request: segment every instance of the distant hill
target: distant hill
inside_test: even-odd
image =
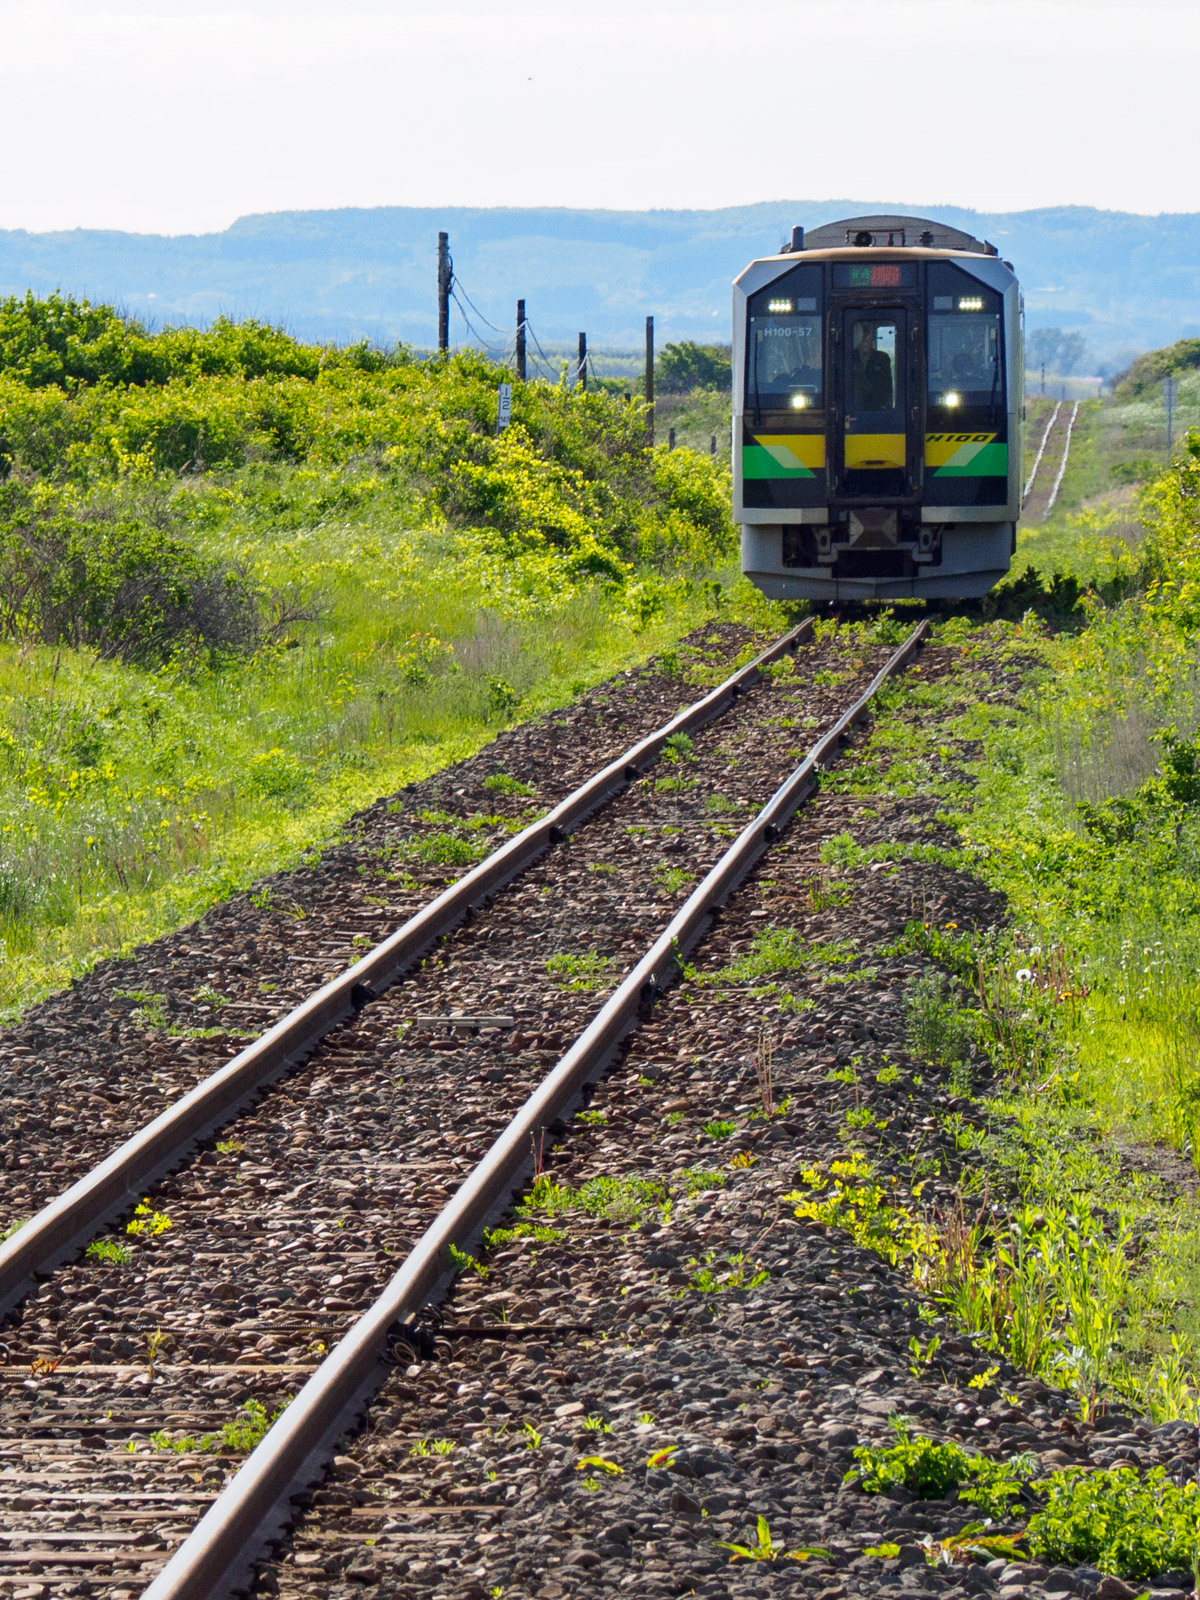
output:
[[[807,227],[864,212],[909,212],[941,219],[991,240],[1014,263],[1025,287],[1029,326],[1077,330],[1097,359],[1108,363],[1200,332],[1200,214],[1146,216],[1069,207],[1003,214],[875,201],[768,202],[708,211],[596,211],[567,209],[381,208],[276,213],[243,217],[222,233],[174,237],[91,230],[40,234],[0,230],[0,294],[60,289],[118,304],[144,321],[204,323],[220,312],[278,321],[303,338],[432,344],[435,337],[435,259],[437,230],[448,229],[458,278],[486,320],[509,332],[518,295],[526,297],[530,320],[541,341],[571,339],[584,328],[594,344],[636,348],[648,313],[655,313],[658,339],[727,340],[730,280],[753,256],[774,250],[797,222]],[[455,343],[469,337],[456,309],[451,320]],[[503,340],[472,315],[478,329],[488,340]]]

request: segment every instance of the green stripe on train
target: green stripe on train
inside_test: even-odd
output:
[[[1007,456],[1007,444],[1002,441],[979,445],[961,465],[954,459],[934,472],[935,477],[958,477],[1007,476],[1008,465]],[[960,451],[958,455],[967,453]]]
[[[777,479],[810,479],[815,477],[815,473],[796,460],[794,465],[782,465],[770,450],[760,445],[743,445],[743,479],[754,480]]]

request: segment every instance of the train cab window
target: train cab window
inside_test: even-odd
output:
[[[821,409],[825,404],[823,358],[822,269],[807,262],[789,271],[749,298],[746,361],[746,403],[756,410],[800,412]]]
[[[750,318],[750,398],[754,404],[772,409],[818,409],[822,404],[821,322],[817,315],[769,315]]]
[[[969,276],[943,263],[930,268],[929,307],[926,315],[928,404],[948,418],[961,409],[1003,409],[1004,393],[1003,350],[1000,297]]]
[[[894,409],[896,402],[897,323],[894,316],[865,315],[853,318],[851,329],[851,355],[849,408],[851,412],[882,412]]]

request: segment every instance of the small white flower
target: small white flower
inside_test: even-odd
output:
[[[1016,973],[1016,981],[1020,984],[1028,984],[1033,982],[1033,974],[1030,968],[1021,968]]]

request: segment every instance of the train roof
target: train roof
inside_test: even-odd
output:
[[[910,216],[873,215],[846,219],[813,229],[793,228],[791,240],[781,247],[781,254],[850,248],[916,248],[962,252],[997,258],[997,248],[989,242],[978,240],[963,231],[929,219]]]

